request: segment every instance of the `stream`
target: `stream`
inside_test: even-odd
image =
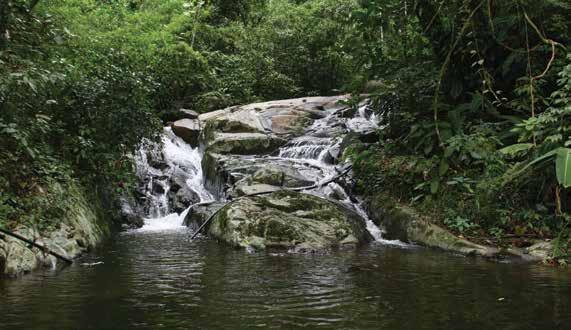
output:
[[[120,234],[72,266],[59,271],[48,270],[25,276],[20,280],[0,280],[0,329],[115,329],[138,328],[146,329],[241,328],[280,328],[413,329],[568,329],[571,322],[571,275],[569,271],[528,264],[502,264],[415,247],[401,247],[377,243],[354,251],[341,251],[325,255],[248,253],[202,238],[191,242],[188,228],[164,231],[142,231]]]
[[[524,263],[501,263],[466,257],[383,239],[381,230],[369,220],[361,202],[346,190],[350,181],[321,184],[342,171],[346,165],[338,159],[344,135],[347,131],[363,132],[377,129],[375,116],[363,106],[350,118],[339,117],[336,109],[314,121],[301,136],[291,139],[275,153],[260,155],[233,155],[227,159],[240,165],[231,169],[232,180],[240,182],[252,168],[263,166],[292,169],[317,186],[304,192],[337,201],[361,216],[374,241],[358,248],[312,254],[236,249],[203,236],[191,241],[192,230],[182,225],[193,204],[229,200],[233,192],[225,187],[209,187],[202,169],[203,151],[186,143],[169,128],[165,128],[161,145],[146,142],[136,156],[141,199],[135,207],[145,215],[145,225],[139,229],[116,233],[96,250],[85,255],[72,266],[35,272],[16,280],[0,280],[0,328],[150,329],[231,328],[306,328],[380,329],[480,329],[484,327],[508,329],[568,329],[571,324],[571,271]]]

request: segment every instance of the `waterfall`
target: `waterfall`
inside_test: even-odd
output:
[[[204,187],[201,162],[203,157],[198,148],[193,148],[173,133],[171,127],[165,127],[160,144],[147,141],[143,143],[136,156],[136,172],[140,182],[139,192],[144,196],[145,225],[139,230],[143,231],[177,229],[182,227],[182,222],[193,204],[211,201],[215,199]],[[172,200],[177,197],[172,185],[176,185],[177,191],[183,191],[194,198],[193,203],[179,213],[173,211]]]
[[[335,165],[335,161],[330,158],[336,158],[335,155],[339,153],[340,145],[343,139],[333,134],[324,134],[323,131],[329,129],[333,125],[345,126],[349,130],[356,130],[361,131],[367,129],[377,129],[376,115],[372,114],[367,114],[367,105],[361,105],[355,117],[347,120],[336,117],[333,112],[324,118],[316,120],[304,135],[291,141],[286,145],[280,149],[279,157],[302,162],[307,163],[320,168],[322,173],[321,182],[327,181],[330,178],[338,174],[343,165]],[[363,202],[353,199],[343,186],[336,182],[332,182],[325,185],[318,184],[319,188],[312,191],[306,191],[318,196],[338,200],[347,207],[354,210],[366,221],[367,229],[376,241],[388,244],[403,244],[399,241],[391,241],[382,239],[382,230],[371,221],[363,207]]]
[[[164,129],[161,143],[144,142],[136,156],[137,173],[140,183],[139,190],[145,214],[145,225],[138,231],[153,231],[183,228],[182,224],[192,205],[215,200],[214,196],[205,187],[201,163],[203,156],[198,148],[193,148],[173,133],[172,129],[168,127]],[[340,116],[337,109],[329,110],[326,116],[316,120],[306,129],[304,134],[291,140],[280,148],[277,156],[260,155],[254,156],[236,156],[248,167],[252,160],[261,160],[280,165],[294,170],[306,179],[317,183],[317,188],[305,191],[305,192],[336,201],[353,210],[366,220],[367,228],[375,240],[389,244],[400,244],[400,242],[383,240],[381,231],[368,217],[362,206],[362,202],[353,197],[347,190],[352,183],[346,177],[339,182],[324,183],[341,172],[348,164],[339,164],[342,142],[345,135],[351,131],[362,133],[375,131],[378,127],[377,118],[365,103],[355,113],[350,119]]]

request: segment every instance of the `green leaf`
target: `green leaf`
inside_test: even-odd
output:
[[[556,169],[557,179],[559,183],[565,188],[571,187],[571,149],[567,148],[559,148],[557,153],[556,164]]]
[[[444,176],[448,170],[449,169],[449,165],[447,161],[444,159],[442,159],[440,163],[439,170],[439,174],[440,176]]]
[[[435,178],[431,181],[430,188],[432,194],[436,194],[438,191],[440,186],[440,182],[438,178]]]
[[[513,157],[523,152],[527,152],[528,151],[533,147],[533,143],[520,143],[518,144],[514,144],[506,147],[499,150],[502,154]]]

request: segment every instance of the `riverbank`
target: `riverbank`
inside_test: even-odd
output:
[[[365,200],[368,213],[373,221],[384,229],[386,238],[436,248],[466,255],[474,255],[496,260],[506,259],[565,265],[570,261],[567,242],[558,240],[556,235],[544,228],[535,228],[524,219],[506,221],[504,226],[493,227],[490,223],[494,224],[501,223],[501,219],[494,218],[506,207],[498,201],[484,201],[471,190],[471,181],[462,182],[451,179],[437,194],[426,193],[425,187],[430,185],[430,179],[425,177],[424,184],[418,184],[421,177],[428,175],[419,169],[430,167],[431,160],[418,157],[393,155],[384,150],[380,143],[366,145],[354,139],[347,148],[345,157],[354,158],[355,192]],[[508,210],[516,214],[538,214],[534,210],[522,208]]]
[[[96,204],[92,202],[78,183],[71,181],[64,183],[53,182],[42,188],[37,194],[43,194],[45,199],[57,203],[57,207],[50,209],[40,206],[33,209],[33,215],[28,219],[17,224],[11,224],[9,230],[69,259],[74,259],[93,248],[105,237],[109,234],[110,224],[101,219],[101,213]],[[63,261],[36,247],[33,247],[23,241],[7,235],[0,235],[0,276],[15,277],[38,269],[42,267],[56,268]],[[50,212],[57,208],[58,213]]]

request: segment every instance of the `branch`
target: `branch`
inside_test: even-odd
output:
[[[69,264],[72,264],[73,262],[72,260],[57,253],[51,250],[46,247],[36,243],[20,235],[6,230],[0,229],[0,232],[17,239],[22,241],[28,244],[38,248],[42,251],[52,255],[57,258]]]

